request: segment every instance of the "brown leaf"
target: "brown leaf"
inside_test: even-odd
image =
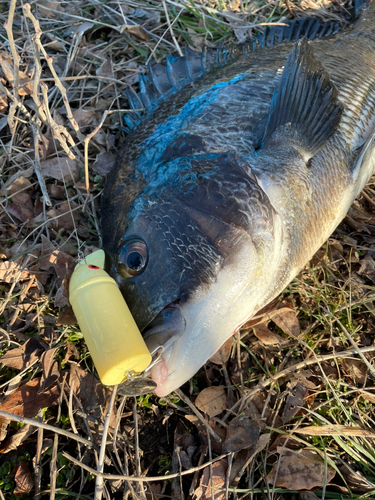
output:
[[[103,405],[105,402],[105,395],[103,385],[96,379],[92,373],[89,373],[73,363],[70,367],[70,372],[69,383],[71,386],[74,382],[74,391],[80,399],[84,408],[93,408],[99,405]]]
[[[274,464],[271,471],[266,478],[267,482],[277,487],[296,490],[309,490],[322,487],[325,480],[325,474],[327,473],[327,483],[331,481],[335,475],[335,470],[329,465],[327,465],[327,471],[325,469],[325,464],[323,460],[318,454],[302,449],[297,451],[284,449],[280,457],[278,462]]]
[[[13,490],[13,494],[16,496],[24,495],[30,493],[34,487],[34,483],[26,462],[27,461],[23,460],[18,462],[12,472],[16,485],[15,489]]]
[[[111,79],[115,79],[115,75],[113,69],[112,60],[109,58],[104,61],[104,62],[96,71],[96,75],[103,77],[107,77]]]
[[[74,178],[74,181],[78,181],[80,177],[79,174],[79,167],[76,161],[72,159],[68,158],[55,157],[55,158],[48,159],[41,162],[40,165],[42,173],[45,177],[51,177],[57,180],[63,181],[71,185]]]
[[[370,279],[374,284],[375,282],[375,262],[372,257],[368,254],[363,258],[365,259],[360,260],[361,267],[358,271],[358,274],[363,275]]]
[[[29,272],[25,269],[14,262],[7,261],[5,262],[0,262],[0,282],[11,283],[23,280],[29,277]]]
[[[317,500],[320,498],[316,496],[314,492],[310,491],[300,491],[299,496],[299,500]]]
[[[43,392],[56,382],[60,375],[58,362],[55,358],[56,353],[60,347],[55,347],[44,352],[41,359],[42,367],[42,377],[41,386],[39,390],[39,394]]]
[[[353,381],[353,383],[357,385],[361,384],[362,386],[365,382],[367,377],[367,368],[364,362],[358,359],[346,358],[342,358],[341,362],[346,372]]]
[[[256,444],[260,436],[260,429],[258,423],[246,416],[235,417],[230,423],[227,429],[227,433],[225,441],[223,444],[223,452],[233,452],[235,453],[248,448]]]
[[[211,362],[220,365],[225,365],[227,362],[229,358],[231,352],[233,341],[233,337],[231,336],[210,359]]]
[[[285,343],[286,339],[285,339],[279,335],[270,331],[265,324],[259,324],[253,327],[253,331],[255,335],[262,344],[267,345],[280,345],[284,343]]]
[[[0,453],[5,454],[9,452],[17,449],[21,444],[23,442],[32,434],[36,431],[36,427],[26,424],[21,428],[3,444],[0,448]]]
[[[68,203],[68,201],[64,201],[59,207],[58,209],[53,208],[48,211],[47,214],[52,220],[51,223],[55,228],[62,228],[68,231],[74,229],[78,225],[80,214],[78,210],[73,210],[78,206],[73,202]]]
[[[360,471],[354,471],[348,464],[343,463],[343,464],[338,466],[338,467],[346,482],[350,488],[353,493],[362,494],[367,493],[375,489],[375,484],[363,476]]]
[[[61,308],[69,305],[69,300],[65,283],[63,283],[58,289],[56,292],[55,296],[54,305],[56,308]]]
[[[13,349],[4,354],[0,359],[0,363],[11,368],[23,370],[28,366],[35,361],[44,350],[37,337],[32,337],[24,343],[21,347]]]
[[[142,41],[146,41],[150,40],[150,37],[146,31],[139,25],[135,25],[131,26],[126,26],[125,29],[127,32],[133,35],[137,38]]]
[[[74,119],[76,120],[80,127],[86,127],[90,125],[94,122],[95,122],[96,116],[96,112],[95,108],[91,107],[87,107],[83,109],[81,109],[81,108],[74,111],[73,114]]]
[[[80,355],[78,350],[74,344],[74,343],[67,341],[67,351],[63,361],[63,363],[65,363],[72,357],[77,360],[81,359],[80,358]]]
[[[77,320],[71,307],[70,305],[62,311],[60,311],[56,324],[56,326],[63,326],[61,325],[67,326],[71,326],[77,324]]]
[[[226,481],[227,464],[226,460],[222,460],[212,464],[212,484],[211,481],[210,467],[204,467],[199,487],[194,491],[195,498],[202,500],[211,500],[212,496],[211,494],[213,489],[213,496],[214,500],[224,500],[225,496],[225,489],[224,489]]]
[[[300,410],[304,404],[304,400],[307,396],[308,392],[305,386],[299,383],[298,383],[287,397],[284,410],[282,416],[282,421],[284,425],[292,419]]]
[[[211,417],[219,415],[226,407],[226,392],[224,386],[217,386],[213,387],[208,387],[202,390],[198,395],[196,399],[195,404],[199,409]]]
[[[41,382],[41,378],[36,378],[22,385],[3,400],[0,406],[0,410],[11,413],[15,415],[31,418],[36,416],[40,409],[53,406],[53,405],[57,404],[60,392],[58,385],[48,389],[43,393],[39,393],[40,386]]]
[[[94,163],[91,167],[93,171],[101,176],[105,176],[106,175],[111,171],[114,166],[115,162],[115,159],[112,154],[105,152],[100,152],[96,157],[96,159]]]
[[[268,316],[284,333],[293,337],[297,337],[300,332],[300,328],[298,319],[294,310],[289,308],[282,308],[268,314]]]

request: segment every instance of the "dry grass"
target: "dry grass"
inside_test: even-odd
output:
[[[353,494],[374,497],[375,461],[373,443],[375,389],[373,360],[375,253],[375,186],[372,180],[334,236],[276,302],[240,331],[236,341],[198,373],[189,385],[168,398],[159,399],[152,395],[135,398],[122,398],[98,383],[86,346],[70,312],[65,289],[76,258],[100,246],[100,198],[107,170],[126,136],[120,127],[123,113],[130,112],[123,89],[136,86],[150,56],[162,63],[167,53],[180,52],[186,42],[194,48],[231,43],[253,35],[266,24],[306,13],[319,15],[325,19],[341,19],[345,5],[310,1],[294,2],[230,0],[195,1],[165,0],[104,2],[91,0],[66,2],[42,1],[24,5],[14,2],[0,2],[0,21],[8,24],[0,30],[0,142],[1,193],[0,234],[1,247],[0,320],[2,367],[0,371],[0,498],[71,498],[184,498],[188,495],[204,498],[295,498],[303,473],[319,465],[322,479],[319,490],[299,498],[348,498]],[[209,417],[196,396],[214,387],[224,387],[225,406],[220,414]],[[273,468],[279,478],[290,454],[303,468],[290,471],[291,484],[264,480]],[[241,429],[237,441],[229,437],[235,429]]]

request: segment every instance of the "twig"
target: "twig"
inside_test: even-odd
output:
[[[17,52],[14,40],[13,33],[13,23],[16,4],[16,0],[11,0],[9,8],[8,20],[5,22],[5,26],[6,32],[8,37],[9,45],[12,55],[14,67],[14,93],[16,98],[18,98],[19,84],[19,66],[20,58]]]
[[[135,396],[134,400],[133,409],[134,433],[134,438],[135,460],[136,473],[140,478],[141,476],[140,456],[139,449],[139,433],[138,424],[137,403],[137,399]],[[145,494],[143,484],[141,481],[137,485],[137,492],[141,497],[145,499]]]
[[[90,194],[89,187],[89,180],[88,159],[88,148],[90,140],[92,139],[101,128],[108,114],[108,113],[107,109],[103,114],[102,118],[100,122],[93,132],[90,133],[84,140],[84,155],[85,177],[85,185],[87,193],[87,200]]]
[[[98,473],[102,473],[104,466],[104,460],[106,448],[108,431],[109,429],[110,420],[112,415],[113,409],[117,391],[117,385],[113,387],[113,388],[105,419],[104,424],[101,444],[98,461],[97,470]],[[97,475],[96,480],[94,500],[101,500],[104,486],[103,475]]]
[[[35,499],[38,500],[40,499],[41,485],[41,475],[42,471],[41,464],[41,460],[43,441],[43,428],[39,426],[37,438],[37,443],[35,459],[34,474],[35,472]],[[42,412],[40,409],[38,416],[38,420],[42,422]]]
[[[183,54],[181,49],[174,34],[171,22],[170,21],[168,11],[165,0],[162,0],[162,2],[166,18],[170,33],[173,40],[175,46],[181,58],[182,56],[183,58]]]
[[[206,420],[195,406],[185,394],[179,389],[178,389],[174,391],[178,396],[181,399],[185,402],[203,424],[208,432],[214,438],[216,442],[221,442],[221,438],[219,436],[212,428],[208,423]]]
[[[43,175],[41,169],[39,152],[39,148],[40,134],[39,128],[35,121],[31,121],[31,126],[33,131],[34,143],[34,149],[35,159],[34,168],[43,196],[43,200],[47,206],[51,207],[52,205],[45,183]]]
[[[273,377],[260,383],[254,388],[245,393],[241,399],[230,409],[227,411],[231,412],[235,412],[238,407],[242,407],[245,402],[253,396],[281,378],[285,377],[300,369],[332,359],[339,358],[346,358],[358,353],[359,350],[362,353],[371,352],[375,352],[375,346],[370,346],[361,348],[347,350],[324,355],[317,355],[307,360],[302,361],[291,366],[274,375]]]
[[[36,421],[36,420],[16,415],[0,410],[0,416],[9,419],[9,420],[31,425],[31,426],[40,427],[46,430],[48,430],[64,436],[68,438],[68,439],[72,439],[85,445],[91,448],[96,448],[94,443],[78,435],[74,434],[70,432],[54,426],[40,422]]]
[[[188,475],[203,469],[212,464],[223,459],[228,456],[228,453],[220,455],[220,456],[213,459],[212,461],[190,469],[173,474],[162,476],[152,476],[144,477],[130,476],[110,474],[105,474],[94,469],[81,462],[67,453],[62,451],[62,455],[77,465],[83,468],[92,474],[96,476],[100,475],[103,479],[114,480],[118,480],[140,482],[168,481],[171,479],[181,476]]]
[[[58,443],[58,435],[59,434],[55,433],[50,466],[50,483],[51,487],[50,494],[50,500],[54,500],[55,498],[56,489],[57,469],[56,465],[57,461]],[[61,409],[62,401],[64,393],[64,387],[67,375],[66,373],[65,375],[60,388],[60,394],[58,404],[58,410],[56,419],[56,423],[60,421],[61,413]]]

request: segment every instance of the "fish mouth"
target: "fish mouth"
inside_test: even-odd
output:
[[[142,332],[143,337],[148,348],[151,353],[155,353],[156,359],[151,363],[150,367],[146,370],[145,375],[150,376],[156,383],[155,393],[160,396],[164,395],[162,387],[165,382],[172,374],[168,372],[167,363],[171,356],[174,343],[185,334],[187,322],[182,312],[180,300],[177,300],[165,306],[162,310]]]

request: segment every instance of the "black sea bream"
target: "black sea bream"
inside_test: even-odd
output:
[[[294,21],[286,28],[271,28],[259,41],[227,54],[221,50],[209,51],[202,55],[187,50],[185,58],[169,58],[166,70],[158,65],[151,66],[149,75],[141,81],[140,96],[129,93],[130,107],[146,111],[128,115],[127,122],[131,129],[114,171],[108,180],[103,200],[102,219],[104,248],[108,258],[108,270],[116,280],[150,349],[164,345],[163,357],[151,370],[158,396],[166,395],[188,380],[243,323],[284,289],[336,228],[374,171],[375,79],[375,8],[364,9],[353,25],[339,34],[332,23],[323,24],[316,20]]]

